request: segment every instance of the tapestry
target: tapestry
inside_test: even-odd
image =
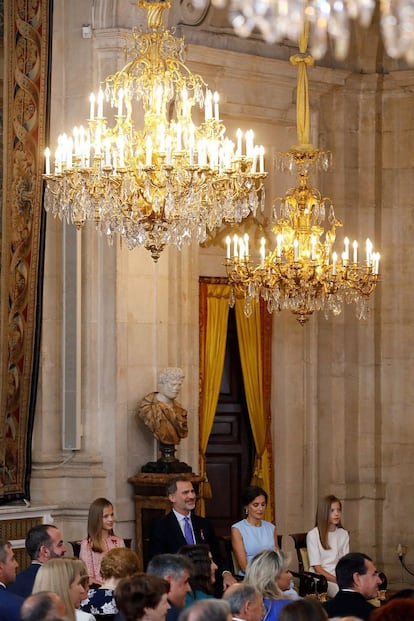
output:
[[[1,306],[0,439],[0,503],[30,498],[31,443],[36,396],[40,348],[41,300],[43,269],[45,216],[42,208],[44,151],[46,128],[46,103],[48,83],[49,23],[51,12],[51,0],[14,0],[3,3],[4,69],[4,98],[2,102],[4,166],[2,180],[3,186],[0,302]]]

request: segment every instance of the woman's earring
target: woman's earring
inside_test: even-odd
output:
[[[246,507],[245,506],[244,511],[244,512],[247,517],[248,513],[248,508]]]

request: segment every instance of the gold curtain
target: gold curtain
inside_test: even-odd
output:
[[[205,462],[205,454],[215,415],[219,394],[224,364],[226,346],[229,306],[228,302],[230,290],[228,285],[200,282],[200,387],[204,388],[200,392],[199,443],[199,455],[200,475],[205,477],[205,482],[200,485],[200,499],[198,509],[201,515],[205,515],[205,506],[204,499],[211,497],[211,490],[207,480]]]
[[[235,306],[236,322],[239,347],[246,398],[250,421],[256,449],[256,457],[252,483],[261,486],[268,492],[270,501],[266,509],[265,517],[270,521],[274,521],[273,479],[272,474],[272,458],[270,420],[270,389],[265,390],[265,376],[270,375],[270,357],[268,358],[264,349],[262,318],[266,321],[262,305],[253,303],[253,311],[248,319],[244,313],[244,299],[237,298]],[[264,366],[264,360],[266,360],[266,370]]]

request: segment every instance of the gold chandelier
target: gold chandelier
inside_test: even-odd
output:
[[[335,216],[333,205],[330,199],[322,196],[319,190],[310,186],[310,173],[315,170],[327,171],[331,162],[331,153],[318,150],[309,142],[310,130],[307,65],[313,63],[313,58],[307,52],[308,27],[299,40],[299,53],[291,58],[291,63],[298,65],[297,103],[297,130],[299,145],[294,147],[288,152],[279,154],[279,165],[281,169],[297,173],[298,186],[286,192],[285,196],[276,198],[273,204],[273,216],[275,223],[272,229],[276,237],[276,247],[266,256],[265,239],[260,242],[260,265],[254,266],[251,260],[248,236],[226,237],[227,255],[225,263],[229,282],[232,286],[231,304],[235,295],[243,295],[245,299],[245,312],[248,317],[252,311],[252,305],[261,297],[266,301],[269,312],[286,309],[295,314],[302,326],[315,311],[323,310],[326,317],[331,311],[335,316],[342,312],[344,303],[356,303],[356,314],[359,319],[366,317],[369,297],[374,290],[378,280],[380,254],[373,251],[372,242],[367,238],[362,254],[356,240],[351,244],[345,236],[343,251],[339,255],[334,249],[337,228],[343,225]]]
[[[229,17],[235,32],[242,37],[249,37],[255,29],[260,32],[264,40],[269,43],[282,42],[287,38],[296,43],[306,20],[310,25],[310,47],[312,55],[318,59],[324,56],[331,46],[336,59],[342,60],[347,56],[350,45],[352,21],[357,21],[365,28],[369,26],[377,5],[379,5],[380,26],[386,52],[392,58],[404,58],[410,65],[414,64],[414,10],[412,0],[259,0],[210,0],[213,5],[222,8],[229,4]],[[192,0],[192,4],[197,8],[205,8],[209,0]]]
[[[250,130],[243,135],[239,129],[234,141],[226,136],[226,128],[220,119],[218,94],[210,91],[201,76],[191,73],[183,62],[184,40],[163,27],[163,12],[171,6],[168,0],[138,0],[138,6],[147,10],[147,30],[133,29],[129,52],[132,58],[123,69],[105,79],[97,96],[91,94],[88,127],[74,127],[71,137],[64,134],[59,137],[52,168],[50,149],[45,150],[45,209],[81,228],[88,221],[93,221],[98,229],[111,242],[116,233],[126,241],[128,248],[145,247],[156,261],[167,244],[179,247],[194,240],[202,244],[209,233],[224,222],[240,222],[251,213],[264,208],[264,148],[254,144],[254,133]],[[141,103],[144,121],[142,130],[136,127],[134,121],[138,115],[134,107],[136,101]],[[110,126],[104,111],[104,103],[115,109],[114,125]]]

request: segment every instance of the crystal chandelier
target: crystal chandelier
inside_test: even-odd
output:
[[[290,61],[298,66],[297,105],[297,130],[299,145],[294,147],[288,152],[279,154],[279,165],[281,169],[296,173],[298,185],[273,201],[274,232],[276,240],[275,248],[266,254],[265,239],[262,238],[260,249],[260,264],[256,266],[251,261],[248,235],[226,237],[227,253],[225,264],[229,283],[232,287],[230,304],[234,304],[235,295],[245,296],[244,312],[248,317],[252,311],[252,306],[260,297],[266,301],[269,312],[276,310],[290,310],[303,325],[315,311],[323,310],[327,317],[331,311],[335,316],[341,313],[344,303],[355,303],[357,319],[366,318],[369,297],[374,290],[378,280],[380,254],[373,251],[373,244],[368,238],[362,253],[356,240],[351,244],[345,236],[342,254],[334,250],[336,229],[343,225],[335,216],[333,205],[330,199],[322,196],[319,190],[310,185],[310,173],[316,170],[327,171],[331,162],[331,153],[318,150],[309,142],[310,130],[307,67],[314,59],[306,53],[308,31],[306,27],[299,43],[300,54],[293,56]]]
[[[310,23],[310,50],[312,55],[318,59],[325,55],[328,48],[328,40],[331,39],[336,58],[343,61],[349,50],[351,20],[358,20],[363,27],[369,26],[376,4],[376,0],[229,0],[229,16],[234,29],[239,36],[248,37],[255,28],[260,31],[265,41],[271,43],[280,42],[286,39],[296,42],[303,29],[305,20]],[[405,58],[409,63],[414,64],[414,5],[412,0],[379,0],[381,30],[386,51],[391,58]],[[211,0],[213,5],[222,8],[227,4],[227,0]],[[191,0],[195,7],[205,7],[207,0]]]
[[[239,222],[251,213],[264,208],[264,148],[254,144],[254,133],[250,130],[244,134],[238,130],[234,141],[226,136],[226,128],[220,119],[218,94],[210,91],[201,76],[191,73],[183,62],[184,40],[163,27],[163,12],[171,6],[168,0],[138,0],[138,6],[147,10],[148,29],[133,29],[129,53],[132,58],[123,69],[105,79],[97,96],[90,95],[90,113],[87,127],[74,127],[71,137],[65,134],[59,137],[52,168],[50,149],[45,150],[45,209],[81,228],[90,219],[111,243],[115,234],[126,240],[128,248],[145,247],[156,262],[166,245],[174,245],[179,248],[192,240],[202,243],[209,233],[224,222]],[[114,124],[110,125],[104,113],[104,105],[114,108]],[[139,114],[143,115],[143,129],[136,128],[135,121]],[[135,102],[140,102],[140,111],[134,110]]]

